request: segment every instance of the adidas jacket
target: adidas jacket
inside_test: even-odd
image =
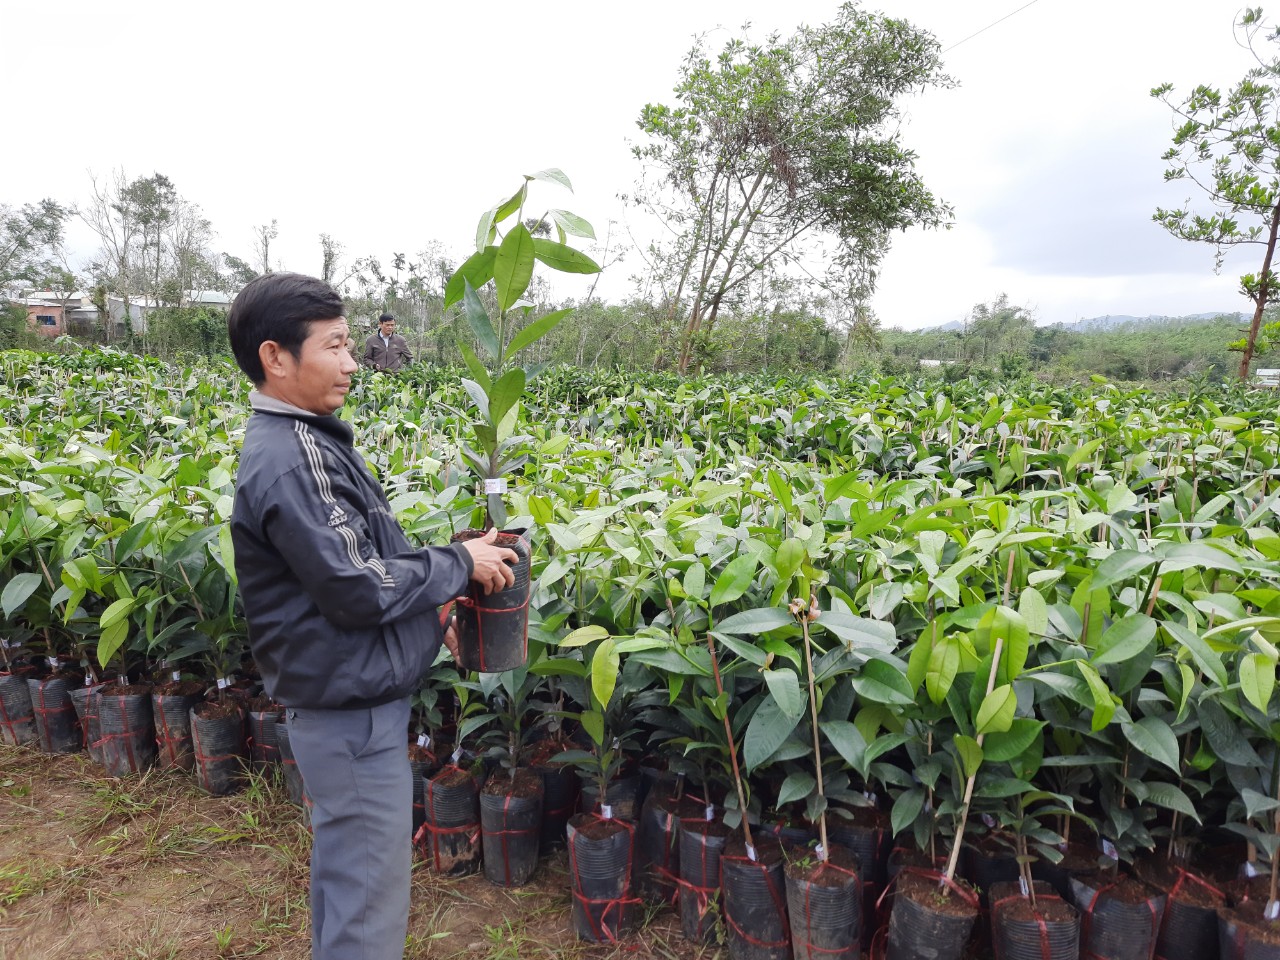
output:
[[[464,592],[472,569],[471,555],[461,545],[413,549],[390,510],[384,493],[353,446],[352,428],[338,417],[315,415],[255,392],[249,397],[254,410],[247,427],[237,475],[231,526],[237,576],[248,623],[250,645],[268,694],[285,706],[311,708],[352,708],[378,705],[413,693],[436,657],[442,636],[436,608]]]

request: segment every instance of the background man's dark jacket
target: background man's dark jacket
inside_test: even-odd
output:
[[[472,570],[471,556],[461,545],[413,549],[391,512],[386,496],[354,447],[351,426],[335,416],[318,416],[255,392],[238,471],[231,525],[237,575],[247,617],[251,648],[268,693],[284,706],[308,708],[353,708],[389,702],[414,692],[439,651],[442,635],[436,608],[464,592]]]
[[[391,335],[389,344],[384,343],[379,333],[375,333],[367,339],[363,360],[365,365],[390,372],[398,372],[407,364],[412,363],[413,358],[404,337],[398,334]]]

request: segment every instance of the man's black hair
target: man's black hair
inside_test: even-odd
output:
[[[386,321],[390,321],[394,322],[395,318],[392,314],[385,312],[380,315],[378,323],[381,323]]]
[[[341,296],[325,281],[301,274],[284,272],[264,275],[249,282],[235,298],[228,315],[229,340],[238,365],[256,386],[265,382],[265,375],[259,355],[259,346],[266,341],[275,341],[296,359],[300,359],[302,345],[309,334],[311,322],[345,316],[345,311]]]

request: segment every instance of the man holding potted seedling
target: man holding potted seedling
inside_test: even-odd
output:
[[[476,582],[486,593],[510,586],[516,553],[493,544],[495,533],[450,546],[413,549],[396,521],[380,486],[353,445],[352,427],[332,414],[343,405],[356,364],[347,348],[349,331],[340,296],[326,282],[298,274],[278,273],[256,278],[239,293],[228,316],[230,341],[238,364],[257,388],[249,395],[254,413],[246,429],[231,524],[236,570],[254,655],[268,693],[285,707],[292,750],[312,802],[311,900],[313,960],[394,959],[403,955],[410,900],[412,785],[406,748],[410,698],[443,642],[455,649],[454,637],[443,637],[438,608]]]

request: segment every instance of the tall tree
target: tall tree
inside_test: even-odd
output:
[[[11,288],[17,284],[34,284],[42,277],[58,267],[65,223],[71,214],[69,209],[50,199],[44,199],[37,203],[15,207],[0,203],[0,291]]]
[[[762,273],[788,271],[834,291],[874,286],[876,266],[888,248],[890,232],[914,225],[947,225],[951,211],[932,196],[914,169],[915,156],[898,138],[899,101],[909,93],[951,82],[942,72],[937,40],[907,22],[859,10],[854,3],[843,4],[832,22],[816,28],[802,27],[784,41],[776,34],[759,46],[732,38],[713,59],[700,38],[681,65],[675,105],[646,104],[637,123],[650,140],[632,150],[645,169],[633,200],[659,215],[671,238],[652,247],[653,258],[670,281],[664,294],[673,318],[682,318],[677,367],[686,372],[700,338],[710,337],[720,310],[743,299],[744,285]]]
[[[1165,83],[1150,92],[1174,111],[1176,126],[1173,143],[1162,157],[1171,164],[1164,174],[1165,181],[1189,181],[1199,189],[1210,208],[1206,214],[1192,212],[1190,199],[1179,209],[1158,208],[1153,219],[1177,238],[1211,244],[1215,250],[1215,272],[1221,269],[1227,251],[1246,244],[1262,247],[1261,270],[1241,276],[1241,292],[1254,303],[1253,315],[1245,337],[1229,345],[1242,354],[1237,375],[1246,380],[1256,350],[1265,307],[1280,298],[1280,287],[1271,266],[1280,229],[1280,61],[1273,47],[1269,57],[1255,45],[1261,42],[1275,45],[1280,39],[1280,29],[1264,33],[1261,7],[1246,9],[1235,26],[1236,40],[1249,49],[1257,63],[1224,95],[1219,89],[1200,84],[1180,103],[1172,99],[1173,85]]]

